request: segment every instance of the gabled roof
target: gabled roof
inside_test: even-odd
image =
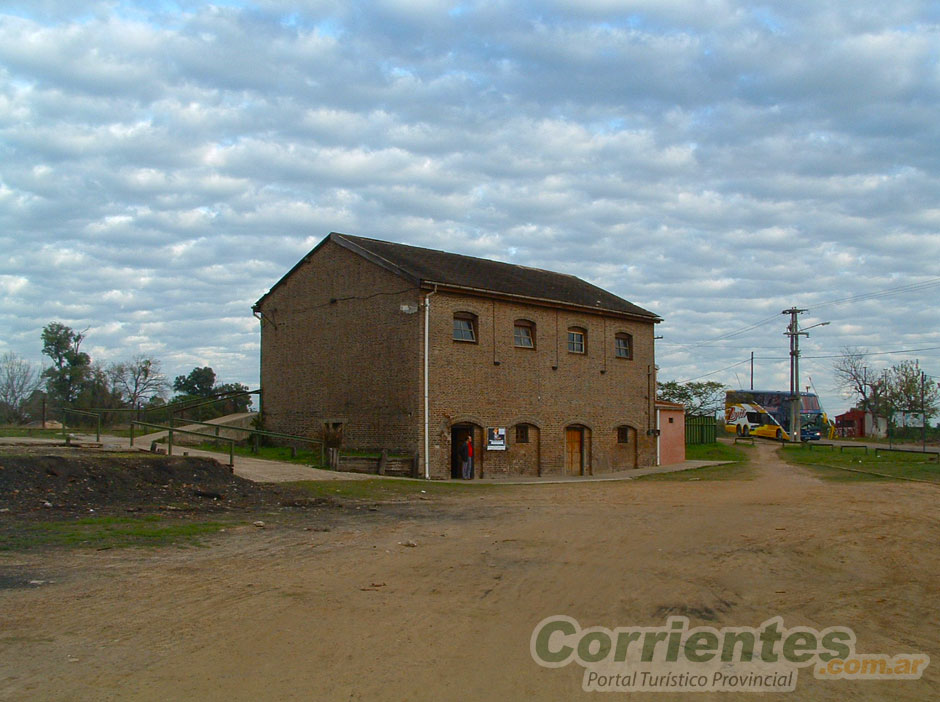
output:
[[[541,302],[561,304],[645,318],[654,322],[662,321],[657,315],[576,277],[571,275],[452,253],[333,232],[325,239],[274,286],[278,285],[327,242],[331,241],[412,282],[419,287],[439,286],[460,289],[481,294],[497,294]],[[256,308],[264,299],[265,295],[255,304]]]

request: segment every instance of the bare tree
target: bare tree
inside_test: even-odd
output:
[[[8,352],[0,356],[0,410],[3,414],[4,421],[9,422],[21,423],[26,419],[25,412],[25,406],[30,396],[40,387],[40,378],[38,373],[28,361],[17,356],[12,352]]]
[[[114,388],[120,392],[124,398],[130,405],[135,406],[142,401],[155,397],[164,397],[168,390],[168,385],[166,377],[162,372],[160,362],[155,359],[139,355],[130,361],[114,364],[108,369]]]
[[[872,412],[876,415],[883,415],[886,402],[886,383],[883,373],[868,367],[865,362],[867,351],[863,349],[845,347],[842,351],[842,355],[833,363],[833,369],[840,387],[847,396],[853,398],[859,408]]]

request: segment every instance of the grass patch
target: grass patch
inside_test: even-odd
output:
[[[252,451],[250,447],[235,445],[234,454],[239,456],[311,466],[321,467],[321,458],[319,450],[297,449],[296,454],[292,456],[290,447],[280,447],[260,446],[257,453]],[[210,441],[202,443],[194,447],[195,449],[229,455],[228,442],[220,442],[217,446]],[[185,446],[174,446],[174,452],[186,450]]]
[[[746,445],[736,445],[720,442],[710,444],[690,445],[686,447],[686,460],[726,461],[723,465],[705,467],[677,472],[652,474],[636,478],[636,480],[651,481],[701,481],[724,480],[743,480],[752,479],[754,475],[753,469],[749,462],[750,454],[754,447]]]
[[[940,483],[940,465],[934,461],[928,462],[925,454],[911,453],[899,453],[875,455],[873,450],[865,454],[859,449],[843,452],[827,448],[810,449],[807,445],[782,447],[780,455],[786,461],[792,464],[810,467],[820,478],[844,482],[885,480],[898,478],[903,479],[907,478]],[[860,473],[854,471],[869,471],[872,473]],[[840,470],[846,468],[853,470]]]
[[[385,478],[383,479],[349,480],[307,481],[295,483],[311,496],[322,497],[337,497],[356,500],[377,500],[398,499],[423,495],[474,494],[502,487],[491,484],[408,480]]]
[[[746,444],[734,444],[719,442],[708,444],[686,445],[686,460],[715,460],[739,462],[747,462],[749,458],[749,452],[754,450],[754,447]]]
[[[2,427],[0,430],[0,437],[20,438],[23,437],[46,438],[63,438],[63,434],[61,429],[47,429],[19,427]]]
[[[107,516],[82,518],[77,520],[44,522],[18,525],[15,533],[0,533],[0,550],[20,550],[39,547],[118,548],[134,546],[199,545],[201,537],[215,533],[228,525],[215,521],[194,522],[171,521],[158,515],[137,517],[121,517]]]

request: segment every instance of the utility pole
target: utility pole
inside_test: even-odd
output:
[[[753,350],[750,354],[750,390],[753,391],[754,389],[754,354]]]
[[[921,370],[921,388],[922,410],[922,451],[926,452],[926,434],[927,422],[925,398],[926,390],[926,372]]]
[[[801,412],[802,406],[799,379],[799,336],[809,336],[807,330],[815,327],[828,325],[829,321],[816,324],[801,330],[798,321],[798,315],[809,310],[793,307],[781,312],[790,315],[790,322],[785,335],[790,336],[790,391],[791,399],[790,422],[790,442],[801,442]]]
[[[782,312],[782,314],[789,314],[791,319],[785,334],[790,337],[790,415],[789,431],[791,442],[800,442],[800,415],[801,403],[799,391],[799,339],[800,333],[798,323],[798,315],[809,310],[793,307]]]

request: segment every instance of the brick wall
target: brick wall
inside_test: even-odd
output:
[[[265,426],[268,430],[318,437],[325,422],[343,423],[344,445],[359,448],[386,448],[411,454],[417,449],[419,437],[418,405],[422,384],[421,338],[423,323],[418,290],[408,282],[329,241],[270,292],[262,303],[261,384]],[[404,303],[417,310],[409,315],[400,310]]]
[[[653,362],[653,324],[581,312],[577,312],[440,292],[431,297],[431,477],[449,476],[451,426],[463,423],[507,428],[508,451],[478,451],[475,475],[486,477],[537,472],[532,452],[537,451],[541,475],[559,475],[565,472],[565,428],[573,424],[587,427],[585,473],[601,473],[655,463],[655,439],[646,435],[651,426],[648,373]],[[477,328],[476,344],[452,340],[454,313],[474,314]],[[512,332],[517,319],[527,320],[535,325],[535,349],[516,348]],[[574,326],[587,330],[586,354],[574,354],[567,351],[567,330]],[[633,360],[615,358],[614,337],[619,331],[633,334]],[[516,446],[514,425],[522,422],[536,426],[538,431],[529,430],[536,445]],[[630,426],[631,445],[618,444],[618,426]]]

